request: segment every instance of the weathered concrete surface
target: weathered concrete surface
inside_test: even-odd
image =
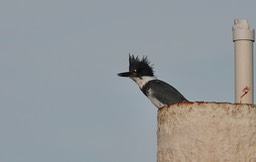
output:
[[[157,141],[158,143],[157,162],[225,162],[256,162],[256,105],[233,104],[227,103],[210,103],[197,102],[193,103],[184,103],[172,105],[158,110],[158,120]]]

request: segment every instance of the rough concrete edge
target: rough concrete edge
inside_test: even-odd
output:
[[[237,106],[244,105],[252,107],[255,107],[256,109],[256,105],[254,104],[245,104],[239,103],[223,102],[217,102],[213,101],[209,102],[201,101],[197,101],[193,102],[182,102],[167,106],[163,107],[158,109],[158,112],[164,111],[166,108],[167,110],[175,107],[178,106],[182,107],[183,106],[187,106],[197,104],[197,105],[208,104],[224,104],[233,105]]]

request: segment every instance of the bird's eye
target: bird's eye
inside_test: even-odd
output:
[[[137,73],[137,69],[134,69],[133,72],[136,73]]]

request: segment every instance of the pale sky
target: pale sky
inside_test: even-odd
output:
[[[256,1],[223,0],[207,1],[183,1],[179,0],[169,1],[160,1],[132,0],[128,1],[102,0],[76,0],[70,1],[64,0],[46,0],[42,1],[32,0],[17,1],[1,0],[0,5],[0,72],[1,76],[0,93],[0,161],[5,162],[106,162],[156,162],[157,143],[156,132],[157,118],[157,110],[143,94],[132,80],[118,77],[116,73],[128,71],[128,53],[141,56],[147,56],[155,68],[156,76],[172,85],[177,89],[188,99],[192,101],[234,102],[234,60],[232,36],[232,28],[235,18],[248,19],[251,29],[256,27],[255,11]]]

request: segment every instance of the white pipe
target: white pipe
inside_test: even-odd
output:
[[[255,31],[250,29],[249,25],[247,20],[242,20],[236,19],[234,20],[233,33],[233,38],[235,54],[235,102],[238,103],[246,103],[253,104],[254,102],[254,97],[253,76],[253,43],[255,39]]]

